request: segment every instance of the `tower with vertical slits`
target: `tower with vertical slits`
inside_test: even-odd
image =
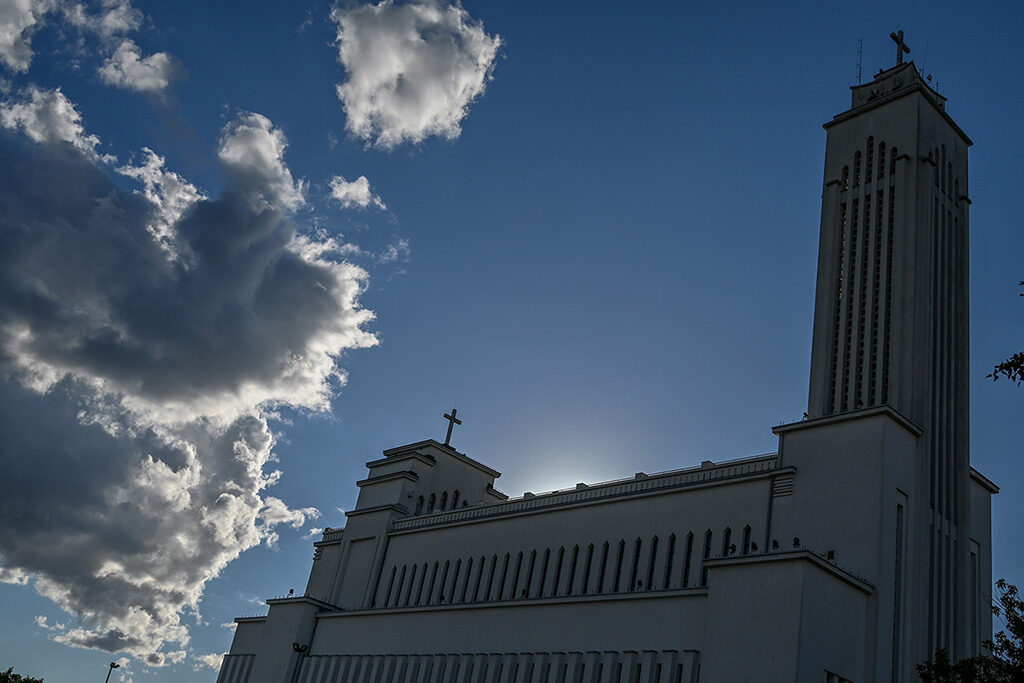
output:
[[[975,647],[969,633],[972,560],[968,530],[969,444],[968,175],[967,152],[972,143],[945,110],[946,99],[928,85],[911,62],[878,73],[872,83],[852,88],[852,107],[826,124],[827,140],[808,414],[815,419],[888,404],[923,430],[918,443],[914,541],[909,576],[929,578],[927,586],[907,586],[918,598],[918,623],[927,623],[927,633],[918,634],[919,652],[944,647],[956,656],[970,655]]]

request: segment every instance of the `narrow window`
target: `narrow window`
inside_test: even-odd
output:
[[[483,580],[483,574],[486,561],[486,557],[482,555],[479,559],[477,575],[474,585],[472,596],[472,602],[478,602],[480,590]]]
[[[564,558],[564,547],[559,547],[553,579],[552,581],[550,594],[556,597],[559,593],[559,589]]]
[[[904,509],[902,504],[897,504],[896,515],[895,544],[895,565],[893,617],[893,628],[892,671],[893,681],[898,679],[900,667],[901,633],[902,586],[903,560],[903,537]]]
[[[447,509],[448,495],[448,491],[443,491],[440,502],[440,508],[442,511]]]
[[[604,589],[609,551],[609,544],[606,540],[603,545],[602,555],[600,563],[600,569],[598,582],[596,588],[596,593],[602,593]]]
[[[551,561],[551,548],[544,548],[544,560],[541,564],[541,581],[537,582],[537,597],[544,597],[544,584],[548,579],[548,565]],[[532,586],[531,582],[527,585]]]
[[[429,567],[428,563],[423,563],[420,575],[420,579],[414,604],[418,606],[421,604],[422,600],[423,589],[426,583],[427,573]]]
[[[459,594],[460,596],[460,602],[466,602],[466,599],[469,585],[472,575],[472,570],[474,562],[474,558],[470,557],[467,561],[465,574],[465,578],[463,582],[462,588]]]
[[[389,602],[388,606],[398,606],[401,602],[401,594],[405,581],[407,570],[407,565],[404,565],[400,573],[395,592],[394,593],[394,598],[393,603]]]
[[[574,591],[575,576],[576,572],[579,553],[579,547],[577,544],[573,549],[568,578],[565,593],[567,595],[572,595]]]
[[[427,594],[427,604],[433,604],[433,598],[439,567],[439,563],[435,561],[433,565],[429,587]]]
[[[397,570],[397,566],[394,566],[391,571],[388,586],[383,603],[383,606],[386,607],[389,605],[395,581]]]
[[[525,584],[521,592],[521,597],[528,597],[531,590],[532,590],[534,570],[536,562],[536,550],[531,551],[526,580]],[[544,570],[546,573],[547,553],[550,551],[546,551],[544,563]]]
[[[700,586],[707,586],[708,575],[709,571],[706,562],[710,557],[712,544],[712,532],[710,529],[706,531],[704,539],[703,560],[702,565]]]
[[[979,655],[978,649],[980,641],[979,615],[980,578],[978,560],[978,554],[972,549],[970,553],[970,616],[969,620],[970,626],[970,651],[972,655]]]
[[[590,588],[590,578],[593,558],[594,548],[593,542],[588,545],[586,560],[585,561],[584,574],[581,589],[581,594],[587,594]]]
[[[886,165],[886,144],[884,141],[879,143],[878,150],[879,159],[878,166],[878,176],[881,180],[885,175]]]
[[[459,496],[459,492],[457,489],[453,492],[451,504],[451,509],[456,509],[458,506]]]
[[[456,600],[456,588],[461,570],[462,564],[461,559],[458,559],[455,565],[454,574],[453,574],[451,587],[448,591],[449,597],[449,601],[453,604]]]
[[[500,582],[497,594],[497,599],[502,600],[505,594],[505,589],[510,561],[510,554],[506,553],[504,557],[501,575]]]
[[[649,591],[654,588],[654,582],[655,568],[657,556],[658,544],[658,536],[653,536],[649,558],[648,570],[646,587]]]
[[[621,573],[625,549],[625,544],[624,540],[620,540],[617,553],[615,575],[614,577],[613,592],[619,592],[621,579]]]
[[[435,511],[436,499],[436,494],[432,493],[429,498],[428,513]]]
[[[636,538],[634,546],[634,554],[631,568],[630,579],[628,590],[631,591],[638,589],[638,573],[641,550],[641,538]]]
[[[666,589],[670,588],[674,557],[676,538],[674,533],[670,535],[663,582],[663,588]]]
[[[867,183],[872,183],[874,162],[874,137],[868,137],[866,147],[867,151],[865,169],[866,175],[865,179]]]
[[[731,527],[726,527],[724,534],[722,550],[722,557],[727,557],[730,555],[731,535]]]
[[[845,165],[842,170],[841,188],[844,192],[849,189],[850,172],[849,166]]]
[[[858,149],[854,156],[853,184],[855,187],[860,185],[861,175],[861,153]]]
[[[743,531],[742,552],[745,556],[750,553],[751,545],[751,525],[746,525]]]
[[[946,179],[947,181],[946,171],[947,167],[946,162],[946,150],[945,145],[942,145],[939,163],[939,171],[941,175],[940,182],[940,188],[944,193],[946,189]]]
[[[513,579],[509,596],[510,599],[514,599],[517,597],[517,593],[523,558],[523,553],[521,550],[517,555],[516,565],[514,570]]]
[[[441,580],[438,589],[439,591],[437,603],[443,603],[445,599],[444,595],[450,566],[450,561],[446,560],[444,564]]]
[[[483,598],[486,600],[491,600],[492,591],[498,558],[496,554],[492,556],[492,560],[486,591]]]
[[[412,597],[419,566],[418,564],[413,564],[412,571],[409,577],[408,586],[408,590],[405,594],[404,600],[402,602],[403,606],[408,606]]]
[[[692,532],[687,533],[684,557],[684,564],[682,582],[682,587],[688,587],[689,585],[691,565],[692,561],[693,541],[694,537]]]
[[[424,506],[425,501],[424,496],[420,495],[417,500],[414,515],[418,515],[422,514]]]
[[[890,151],[890,175],[894,175],[896,169],[897,151],[897,147],[892,147]]]

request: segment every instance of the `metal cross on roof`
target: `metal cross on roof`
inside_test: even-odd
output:
[[[904,40],[904,34],[903,30],[898,30],[900,31],[890,33],[890,38],[896,43],[897,49],[897,65],[902,64],[903,62],[903,55],[911,52],[910,48],[907,45]]]
[[[450,445],[450,439],[452,435],[453,428],[455,424],[461,425],[462,421],[456,417],[458,410],[453,408],[450,414],[446,413],[443,416],[449,423],[444,443],[445,447]]]

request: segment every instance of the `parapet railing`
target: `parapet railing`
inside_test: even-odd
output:
[[[484,518],[510,515],[533,510],[630,495],[663,489],[703,484],[709,482],[764,473],[778,469],[779,461],[777,454],[769,454],[730,462],[650,475],[639,473],[633,478],[592,485],[578,485],[576,489],[538,495],[526,494],[522,497],[499,503],[460,510],[406,518],[394,522],[393,531],[402,531]]]

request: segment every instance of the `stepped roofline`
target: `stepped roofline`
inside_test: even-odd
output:
[[[920,73],[912,61],[879,71],[872,82],[861,85],[851,86],[851,109],[834,116],[832,120],[822,125],[825,129],[897,99],[919,92],[935,109],[964,141],[970,147],[973,143],[970,139],[945,110],[946,98],[936,91]]]

